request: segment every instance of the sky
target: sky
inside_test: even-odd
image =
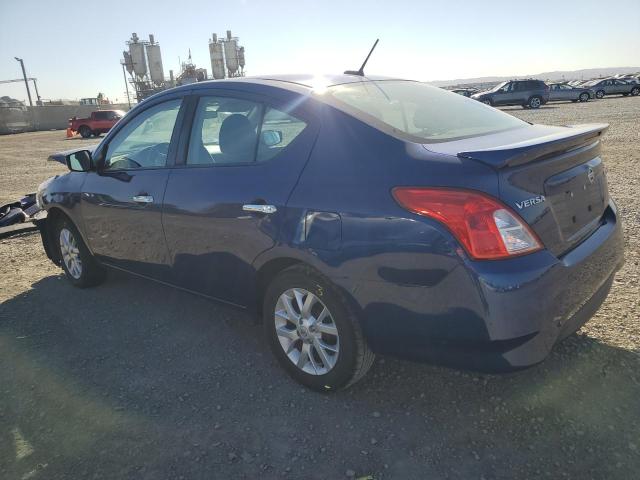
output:
[[[0,80],[21,78],[20,64],[13,57],[23,57],[28,76],[37,78],[40,97],[47,99],[95,97],[101,91],[112,100],[126,101],[120,58],[133,31],[146,40],[151,32],[161,46],[165,75],[172,69],[179,72],[179,58],[185,61],[190,48],[195,65],[211,70],[207,43],[214,32],[221,36],[230,28],[245,49],[247,75],[286,73],[336,73],[359,67],[375,39],[381,40],[367,67],[367,73],[428,81],[498,75],[523,75],[557,70],[640,65],[640,11],[637,0],[616,0],[614,9],[601,0],[511,1],[347,0],[332,1],[238,0],[180,0],[81,2],[42,0],[0,0]],[[0,94],[27,100],[24,83],[0,84]]]

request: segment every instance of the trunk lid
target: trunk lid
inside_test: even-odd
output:
[[[607,128],[607,124],[594,124],[563,127],[533,125],[505,132],[450,142],[423,145],[426,149],[438,153],[453,155],[483,163],[495,169],[499,178],[500,198],[525,220],[541,239],[545,247],[556,255],[561,256],[576,246],[598,228],[609,203],[608,190],[603,162],[600,157],[600,138]]]

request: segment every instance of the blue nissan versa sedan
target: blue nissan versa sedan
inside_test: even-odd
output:
[[[81,150],[52,155],[51,159],[66,163],[71,172],[44,183],[38,190],[38,202],[49,213],[39,225],[47,255],[63,268],[70,283],[81,288],[102,282],[109,266],[260,313],[267,340],[282,366],[299,382],[318,390],[345,388],[364,376],[378,352],[489,371],[519,369],[542,361],[558,341],[578,330],[602,304],[623,261],[621,224],[609,195],[599,143],[607,125],[597,124],[566,127],[532,125],[479,102],[419,82],[354,75],[328,77],[294,76],[234,79],[199,83],[161,92],[138,105],[117,124],[93,151]]]

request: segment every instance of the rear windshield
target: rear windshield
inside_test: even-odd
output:
[[[422,83],[413,81],[386,80],[351,83],[332,86],[318,94],[318,98],[383,131],[402,139],[418,143],[429,143],[446,141],[488,134],[523,127],[526,123],[501,111],[460,95]]]

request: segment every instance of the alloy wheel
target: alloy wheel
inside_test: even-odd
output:
[[[531,99],[529,103],[530,107],[535,109],[536,108],[540,107],[541,103],[540,99],[536,97],[535,97]]]
[[[59,239],[61,255],[67,270],[72,277],[77,280],[82,276],[82,262],[80,258],[80,253],[77,242],[72,232],[66,228],[62,228],[60,231]]]
[[[282,348],[291,362],[299,369],[311,375],[323,375],[332,370],[338,359],[340,347],[338,330],[331,313],[324,303],[314,294],[302,288],[292,288],[281,294],[275,307],[274,320],[277,337]]]

